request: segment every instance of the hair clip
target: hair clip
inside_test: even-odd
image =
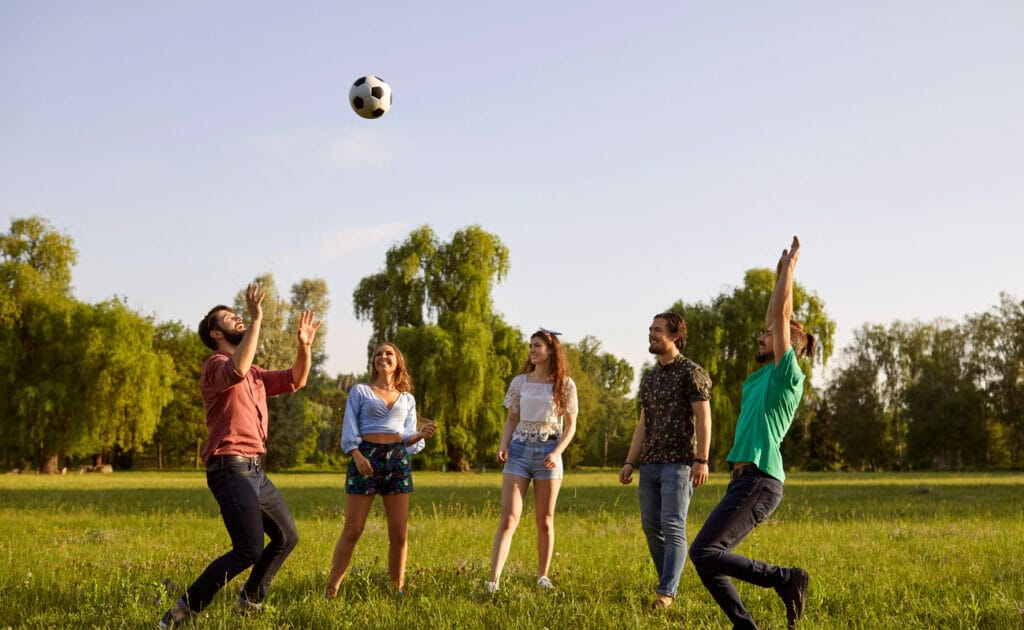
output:
[[[555,336],[559,336],[563,333],[556,331],[547,329],[543,327],[539,327],[539,330],[550,335]]]

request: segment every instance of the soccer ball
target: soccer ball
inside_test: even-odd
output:
[[[382,117],[390,108],[392,101],[392,92],[390,87],[382,78],[372,75],[367,75],[356,80],[349,91],[349,100],[353,109],[359,116],[370,119]]]

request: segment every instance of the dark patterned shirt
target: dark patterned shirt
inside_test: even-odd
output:
[[[691,402],[709,401],[712,382],[706,371],[694,362],[680,354],[671,362],[665,365],[658,364],[645,377],[640,389],[640,402],[644,417],[645,434],[641,446],[639,464],[662,463],[692,464],[694,453],[694,414]]]

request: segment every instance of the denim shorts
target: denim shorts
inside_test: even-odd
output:
[[[503,469],[503,473],[535,480],[563,479],[563,467],[561,455],[557,460],[557,466],[553,469],[547,469],[542,464],[545,457],[554,450],[558,443],[558,437],[543,441],[534,442],[530,441],[511,440],[508,458]]]
[[[404,444],[400,442],[381,444],[363,441],[358,446],[359,451],[369,460],[373,471],[371,475],[365,477],[359,472],[354,460],[351,459],[347,471],[345,488],[346,494],[372,495],[376,494],[385,495],[405,493],[411,493],[413,489],[410,459]]]

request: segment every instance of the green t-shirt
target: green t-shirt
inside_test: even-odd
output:
[[[743,385],[741,405],[733,446],[727,457],[727,462],[752,462],[763,472],[781,481],[785,480],[780,445],[790,426],[802,396],[805,377],[799,366],[792,345],[777,365],[769,363],[751,374]]]

